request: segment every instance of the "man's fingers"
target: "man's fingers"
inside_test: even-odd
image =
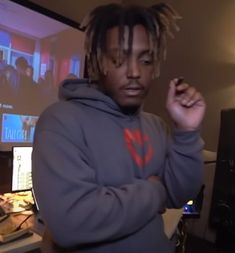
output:
[[[187,86],[187,87],[188,88],[184,89],[183,94],[182,92],[177,100],[180,101],[181,104],[185,106],[188,106],[193,103],[192,102],[196,100],[198,96],[198,93],[195,88],[191,86]]]
[[[186,98],[185,95],[185,93],[189,87],[189,85],[183,81],[185,79],[181,78],[176,78],[172,80],[171,79],[169,86],[168,94],[167,99],[167,106],[168,106],[176,101],[182,101],[182,99]],[[193,91],[189,91],[189,95],[190,97],[190,92],[194,92]]]
[[[181,80],[178,79],[180,78],[175,78],[170,82],[170,86],[168,94],[167,105],[171,105],[170,104],[175,102],[176,101],[182,105],[182,106],[189,107],[196,103],[202,99],[202,97],[201,93],[196,90],[193,86],[191,86],[183,81],[183,79]]]
[[[176,84],[178,79],[174,79],[170,81],[168,93],[167,98],[167,106],[168,106],[173,103],[175,98]]]

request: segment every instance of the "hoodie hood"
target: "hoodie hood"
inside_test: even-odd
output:
[[[76,102],[76,101],[85,105],[88,106],[113,114],[120,116],[124,116],[123,112],[121,111],[119,106],[108,96],[98,90],[98,82],[94,80],[84,79],[67,79],[62,82],[62,83],[59,88],[59,99],[64,101],[68,100]],[[138,112],[135,114],[138,114],[139,110]]]

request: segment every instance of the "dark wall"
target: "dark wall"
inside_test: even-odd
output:
[[[0,193],[11,192],[12,173],[12,152],[10,151],[3,151],[5,152],[0,151]]]

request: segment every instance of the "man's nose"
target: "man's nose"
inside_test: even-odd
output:
[[[127,78],[133,79],[137,79],[140,78],[140,68],[137,60],[135,59],[130,58],[128,61],[127,72]]]

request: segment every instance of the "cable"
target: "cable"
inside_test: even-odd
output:
[[[16,228],[13,228],[15,229],[11,231],[11,233],[17,231],[21,229],[21,226],[34,214],[31,214],[27,216]]]

